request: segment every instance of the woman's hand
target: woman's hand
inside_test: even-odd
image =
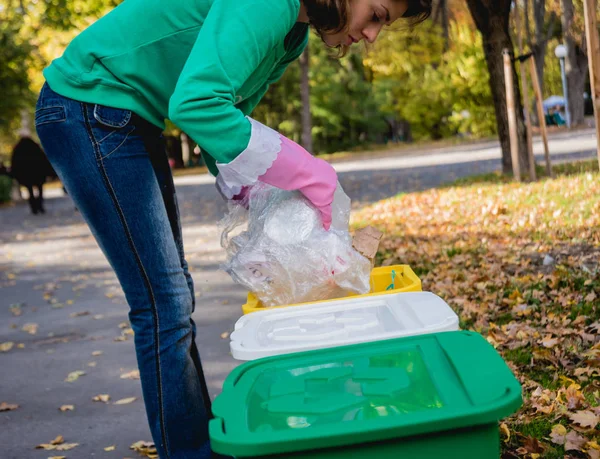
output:
[[[281,135],[281,150],[276,159],[266,173],[259,177],[259,181],[287,190],[298,190],[307,198],[320,213],[324,228],[329,231],[332,220],[332,204],[338,180],[336,171],[329,163],[313,156],[299,144]]]

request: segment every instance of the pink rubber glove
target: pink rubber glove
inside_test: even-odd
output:
[[[298,190],[319,210],[324,228],[329,231],[332,220],[332,204],[337,185],[337,174],[332,166],[324,160],[316,158],[295,142],[280,134],[282,143],[280,151],[276,159],[266,173],[257,179],[262,182],[288,191]]]

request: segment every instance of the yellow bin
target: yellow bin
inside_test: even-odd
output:
[[[350,294],[349,297],[359,297],[363,298],[368,297],[389,294],[404,292],[417,292],[422,290],[421,281],[418,277],[408,265],[395,265],[384,267],[374,268],[371,274],[371,293],[363,295]],[[244,314],[270,309],[264,306],[253,293],[248,293],[247,299],[247,303],[242,306]],[[317,303],[318,302],[307,302],[297,304],[278,306],[276,308],[288,307],[305,305]],[[333,301],[333,299],[324,301]]]

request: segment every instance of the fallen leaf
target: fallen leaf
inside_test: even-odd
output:
[[[37,332],[38,328],[38,324],[34,323],[27,323],[23,325],[22,330],[32,335],[35,335]]]
[[[580,451],[583,446],[587,441],[585,438],[579,435],[575,431],[571,431],[566,435],[565,451],[573,450]]]
[[[505,423],[500,424],[500,428],[501,432],[507,437],[504,440],[505,443],[508,443],[510,440],[511,434],[510,436],[510,431],[508,427]]]
[[[115,449],[115,445],[113,445],[111,446],[106,447],[105,446],[104,451],[114,451]]]
[[[1,402],[0,405],[0,412],[8,411],[12,411],[18,409],[19,407],[19,405],[15,404],[9,404],[5,402]]]
[[[223,334],[222,332],[220,336],[221,338],[222,339],[227,339],[229,337],[230,333],[228,332],[223,332]]]
[[[113,405],[120,405],[129,404],[133,402],[138,398],[135,397],[131,397],[127,398],[121,399],[113,403]]]
[[[92,361],[91,361],[86,364],[90,367],[96,367],[97,363],[98,362]]]
[[[100,314],[96,314],[98,315],[94,315],[93,318],[93,319],[98,320],[103,319],[104,317],[104,315]]]
[[[84,371],[78,370],[68,374],[67,378],[64,380],[67,382],[72,382],[76,381],[79,377],[84,375],[86,374]]]
[[[598,444],[596,440],[594,440],[586,443],[586,447],[589,451],[590,449],[593,450],[600,451],[600,444]]]
[[[98,351],[93,351],[91,355],[94,356],[99,356],[103,354],[103,351],[97,350]]]
[[[128,379],[132,380],[136,379],[140,379],[140,375],[139,370],[133,370],[133,371],[123,374],[121,374],[120,378],[123,379]]]
[[[585,297],[585,301],[589,303],[593,302],[597,297],[596,293],[594,292],[592,292]]]
[[[542,340],[541,343],[544,347],[549,348],[553,348],[557,344],[559,343],[559,339],[555,338],[551,338],[550,336]]]
[[[76,443],[64,443],[62,444],[57,445],[47,444],[41,444],[36,446],[36,449],[52,450],[61,451],[67,451],[72,449],[78,446],[80,444]]]
[[[23,343],[19,343],[17,346],[17,348],[22,349],[26,348],[25,347],[25,344]]]
[[[73,318],[78,317],[90,315],[90,312],[88,311],[81,311],[79,312],[75,312],[70,314],[69,317]]]
[[[583,427],[594,428],[600,421],[600,416],[596,415],[591,411],[577,411],[579,412],[569,414],[569,418],[575,423]]]
[[[62,435],[58,435],[56,438],[51,441],[50,442],[51,445],[59,445],[63,443],[64,443],[64,438]]]
[[[110,399],[110,395],[108,394],[100,394],[93,397],[92,400],[96,402],[101,402],[108,403],[108,402]]]
[[[14,342],[3,342],[5,343],[0,343],[0,352],[6,352],[10,351],[13,347],[14,346]]]
[[[66,459],[66,456],[52,456],[47,459]]]
[[[61,412],[72,411],[74,410],[74,405],[62,405],[59,409]]]
[[[565,392],[565,396],[567,403],[567,408],[570,410],[574,410],[578,408],[585,402],[585,398],[583,394],[580,390],[580,385],[576,384],[571,384]]]
[[[154,445],[154,443],[150,442],[142,441],[138,441],[131,445],[129,448],[139,453],[147,456],[152,458],[157,457],[157,451]]]
[[[525,438],[524,445],[524,449],[531,454],[536,453],[540,453],[544,452],[544,447],[540,443],[537,438],[531,437],[529,436]]]
[[[560,424],[558,424],[553,427],[551,432],[550,434],[550,438],[553,443],[560,445],[564,445],[566,440],[567,431],[565,427]]]

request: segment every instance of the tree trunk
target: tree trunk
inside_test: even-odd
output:
[[[301,100],[302,108],[301,119],[302,127],[301,144],[309,152],[313,153],[312,132],[312,123],[310,107],[310,97],[309,74],[309,47],[307,46],[299,59],[300,69]]]
[[[562,23],[564,39],[568,52],[567,58],[565,59],[569,102],[572,126],[584,124],[584,105],[585,103],[583,95],[585,89],[586,77],[588,73],[588,62],[586,54],[575,38],[574,23],[574,9],[572,0],[561,0],[562,12]]]
[[[512,165],[505,84],[504,71],[503,49],[508,48],[511,52],[514,48],[508,31],[511,0],[467,0],[468,7],[475,22],[483,38],[483,45],[488,69],[490,76],[490,85],[494,102],[498,132],[502,151],[502,167],[505,174],[512,172]],[[520,167],[522,171],[528,170],[529,164],[526,142],[526,131],[519,84],[514,85],[515,95]],[[516,70],[513,64],[514,82],[518,81]]]
[[[543,95],[544,81],[545,57],[547,52],[548,42],[545,31],[546,1],[544,0],[533,0],[533,11],[535,26],[536,43],[532,48],[532,50],[536,56],[536,64]]]
[[[538,74],[540,78],[540,84],[543,92],[544,81],[545,59],[549,41],[553,36],[557,18],[556,14],[553,12],[548,13],[546,10],[546,0],[533,0],[532,5],[535,29],[535,37],[531,32],[529,13],[529,0],[524,0],[525,20],[525,31],[527,35],[529,47],[536,57],[536,66]]]
[[[448,50],[450,41],[449,36],[449,13],[448,0],[437,0],[434,4],[434,9],[432,17],[435,24],[439,25],[442,29],[444,40],[444,50]]]

